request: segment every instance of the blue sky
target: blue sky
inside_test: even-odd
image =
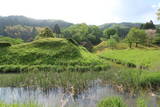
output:
[[[156,23],[160,23],[157,20],[157,18],[156,13],[158,8],[160,8],[160,0],[119,0],[121,1],[120,8],[121,9],[117,10],[117,16],[122,18],[120,19],[124,21],[140,22],[145,22],[151,20],[152,20]]]
[[[160,21],[157,21],[156,12],[159,7],[160,9],[160,0],[2,0],[0,4],[0,15],[2,16],[15,15],[22,15],[33,18],[40,19],[59,19],[67,21],[74,23],[83,23],[100,25],[101,24],[115,22],[145,22],[151,20],[152,20],[156,23],[160,23]]]

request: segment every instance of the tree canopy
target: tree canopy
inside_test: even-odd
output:
[[[104,30],[103,33],[104,38],[110,39],[111,37],[112,36],[116,34],[118,32],[114,29],[112,28],[108,28]]]
[[[136,43],[136,47],[137,47],[139,43],[140,44],[144,43],[147,37],[146,36],[146,32],[143,30],[136,28],[132,28],[129,32],[126,38],[125,39],[129,44],[130,49],[132,47],[132,43]]]
[[[43,38],[54,37],[53,33],[50,28],[46,27],[43,31],[41,31],[39,35],[38,35],[36,39]]]
[[[80,42],[84,42],[84,41],[89,43],[89,42],[95,45],[96,44],[100,43],[100,38],[102,35],[102,31],[96,26],[89,26],[85,24],[76,24],[78,25],[73,25],[65,29],[64,28],[63,35],[65,38],[71,38],[75,40],[80,43]]]
[[[156,29],[156,28],[152,20],[151,21],[144,24],[142,24],[140,28],[143,29]]]

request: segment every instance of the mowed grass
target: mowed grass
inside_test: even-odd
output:
[[[71,70],[76,71],[80,71],[95,70],[99,70],[108,68],[108,65],[101,59],[97,56],[89,52],[84,48],[80,46],[75,45],[71,42],[68,40],[60,38],[45,38],[47,39],[42,39],[34,41],[29,43],[25,43],[17,45],[12,46],[7,48],[0,48],[0,70],[4,72],[14,72],[23,71],[28,70],[26,71],[31,71],[34,69],[39,69],[43,71],[49,70],[60,71]]]
[[[102,57],[107,58],[114,61],[125,65],[129,64],[133,64],[138,67],[151,67],[155,65],[160,62],[160,50],[156,49],[126,49],[120,50],[116,49],[114,50],[108,49],[103,52],[99,54]]]

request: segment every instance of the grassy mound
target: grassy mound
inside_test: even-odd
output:
[[[25,43],[17,45],[12,46],[8,48],[0,48],[1,53],[0,54],[0,70],[3,71],[11,71],[9,72],[18,71],[31,70],[35,69],[42,70],[51,70],[62,71],[64,70],[79,71],[98,70],[109,67],[105,65],[101,59],[95,55],[92,54],[82,47],[74,45],[73,43],[65,39],[55,38],[45,38],[47,39],[42,39],[34,41],[29,43]]]

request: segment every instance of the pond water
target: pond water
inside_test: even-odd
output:
[[[119,96],[123,97],[124,101],[130,106],[128,107],[135,107],[137,97],[130,96],[126,94],[117,92],[118,91],[114,90],[112,86],[108,85],[103,85],[97,84],[84,91],[76,96],[76,99],[71,93],[67,92],[64,92],[63,89],[59,88],[46,90],[39,89],[25,88],[10,88],[12,87],[4,88],[0,88],[0,101],[2,101],[6,103],[16,103],[16,102],[20,103],[24,103],[32,101],[42,105],[45,107],[96,107],[97,102],[98,102],[104,98],[108,97],[109,96]],[[157,96],[144,95],[146,100],[147,98],[149,106],[147,107],[160,107],[160,98]]]

